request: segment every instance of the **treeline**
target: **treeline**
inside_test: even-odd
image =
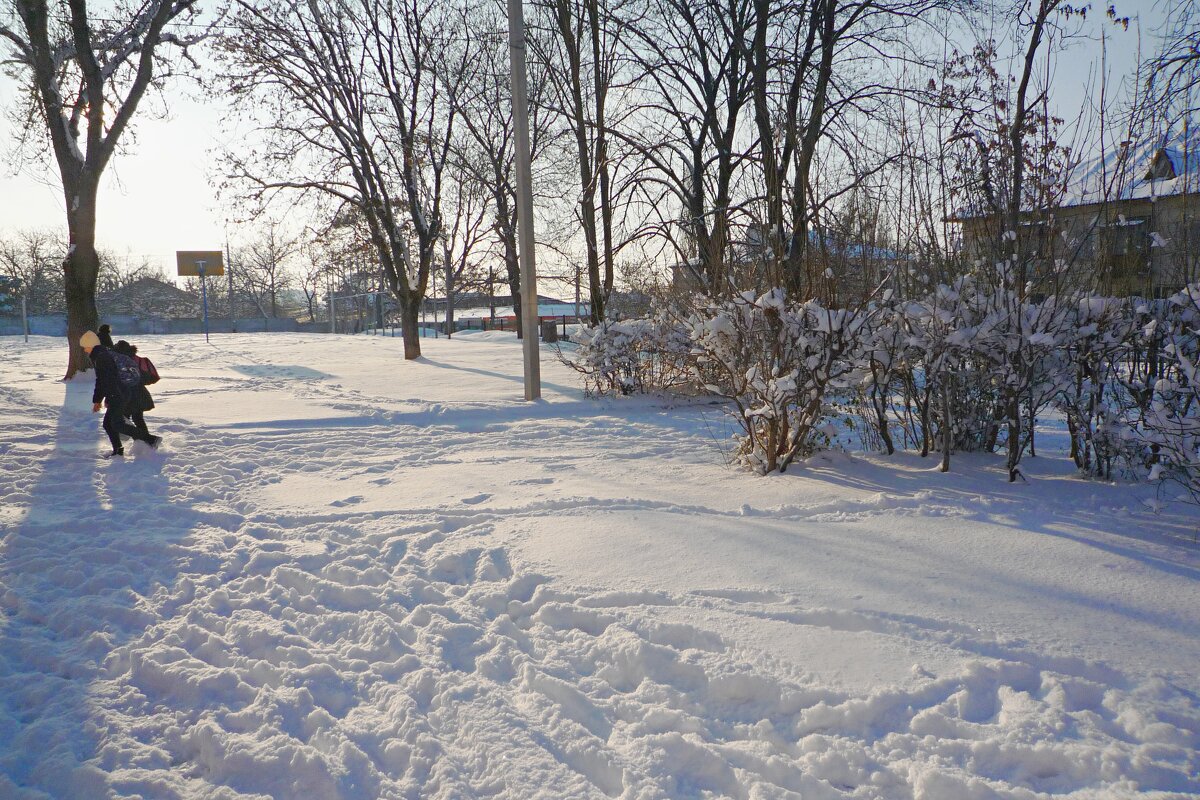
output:
[[[814,230],[896,244],[891,185],[904,152],[916,153],[898,134],[906,104],[950,106],[938,87],[927,86],[940,67],[940,30],[962,25],[973,4],[956,0],[891,0],[884,2],[813,0],[536,0],[526,3],[532,139],[541,256],[579,270],[594,323],[599,323],[622,271],[646,264],[678,264],[713,295],[728,295],[747,277],[737,272],[737,252],[752,236],[768,257],[756,281],[818,296],[836,290],[808,256]],[[354,229],[411,321],[436,275],[447,293],[486,261],[502,263],[512,296],[520,297],[505,9],[487,2],[408,4],[379,0],[318,0],[300,5],[237,2],[219,52],[230,95],[255,129],[226,157],[226,174],[252,205],[284,195],[322,209],[333,227]]]

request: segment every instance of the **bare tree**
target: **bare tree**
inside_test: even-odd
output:
[[[328,291],[333,269],[332,259],[333,253],[328,241],[322,236],[308,242],[302,249],[303,258],[296,272],[297,283],[305,298],[309,320],[314,323],[317,318],[318,298]]]
[[[768,281],[800,297],[823,296],[833,301],[836,287],[826,286],[823,252],[807,259],[811,232],[821,228],[821,216],[845,195],[861,198],[871,180],[900,154],[894,145],[880,152],[867,134],[890,125],[888,103],[910,90],[894,72],[891,82],[869,76],[890,61],[923,63],[924,59],[913,43],[922,37],[912,35],[936,12],[969,6],[961,0],[891,0],[887,2],[845,2],[837,0],[800,0],[796,2],[754,0],[753,35],[750,52],[754,117],[763,190],[760,236],[766,246]],[[824,186],[818,178],[817,161],[825,162]],[[840,175],[827,166],[841,161]],[[823,235],[815,240],[818,250],[826,243]]]
[[[473,276],[478,277],[482,262],[491,252],[487,238],[489,226],[486,221],[491,209],[486,189],[468,180],[454,180],[451,186],[447,206],[447,224],[441,239],[441,251],[438,258],[446,304],[445,317],[447,336],[452,336],[454,329],[455,298],[460,288]]]
[[[1187,113],[1196,113],[1196,91],[1200,86],[1200,11],[1193,0],[1164,0],[1163,5],[1167,20],[1163,36],[1163,48],[1152,62],[1152,77],[1158,85],[1157,94],[1165,99],[1182,97],[1187,99],[1187,105],[1181,110]],[[1129,19],[1117,17],[1115,11],[1110,9],[1110,16],[1128,25]]]
[[[232,155],[231,177],[251,187],[252,197],[264,200],[281,191],[321,195],[362,214],[380,268],[401,308],[406,359],[420,357],[418,317],[443,225],[441,203],[450,148],[459,113],[447,100],[454,81],[460,81],[475,48],[468,29],[462,28],[451,9],[414,0],[316,0],[303,4],[262,6],[238,0],[239,33],[224,40],[232,91],[246,110],[260,109],[261,156]]]
[[[460,127],[453,151],[456,180],[482,187],[487,194],[495,243],[503,262],[508,291],[512,298],[518,337],[524,336],[517,237],[517,212],[514,153],[515,132],[512,114],[507,40],[487,33],[505,28],[499,5],[478,5],[463,9],[464,24],[474,30],[479,46],[474,59],[464,65],[467,73],[451,98],[461,111]],[[545,66],[536,60],[529,65],[530,138],[535,205],[549,205],[558,200],[554,190],[562,181],[557,172],[560,168],[555,157],[558,131],[552,129],[552,114],[543,98],[548,89]]]
[[[291,287],[293,280],[292,261],[301,249],[300,240],[287,234],[276,221],[270,221],[260,227],[260,233],[239,249],[237,256],[238,269],[235,275],[235,281],[243,296],[255,304],[264,317],[276,318],[279,314],[279,297],[281,292]]]
[[[592,323],[599,324],[604,318],[604,307],[613,288],[615,262],[620,246],[614,239],[615,191],[609,129],[620,122],[610,119],[613,90],[619,78],[618,36],[614,20],[628,4],[617,0],[539,0],[535,4],[536,35],[529,40],[540,67],[545,71],[548,89],[543,100],[555,110],[571,135],[577,172],[576,187],[579,195],[576,211],[584,241]]]
[[[626,15],[621,26],[628,57],[635,65],[637,86],[644,100],[631,112],[630,126],[609,129],[637,151],[647,165],[639,182],[640,201],[660,216],[653,229],[671,242],[678,260],[688,262],[694,254],[697,261],[691,265],[709,293],[722,297],[732,292],[728,259],[731,245],[731,227],[735,211],[735,180],[746,164],[751,143],[743,128],[743,114],[752,98],[748,54],[754,19],[752,0],[643,0],[637,12]]]
[[[31,229],[16,232],[0,239],[0,272],[19,279],[22,294],[26,297],[28,311],[32,314],[44,314],[62,312],[64,308],[63,277],[62,263],[66,247],[57,234],[48,231]]]
[[[97,197],[101,178],[148,89],[162,85],[178,68],[181,60],[168,57],[167,49],[179,50],[187,61],[187,48],[204,34],[181,36],[170,28],[171,22],[194,17],[199,0],[148,0],[110,3],[103,19],[90,14],[85,0],[9,0],[6,14],[0,17],[0,41],[8,45],[7,61],[27,87],[32,106],[22,115],[27,128],[39,127],[48,140],[57,165],[66,207],[69,244],[63,263],[69,349],[66,379],[91,365],[77,341],[83,332],[96,326],[95,287],[100,267],[96,247]]]

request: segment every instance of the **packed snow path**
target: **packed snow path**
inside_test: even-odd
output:
[[[105,443],[90,409],[91,379],[60,384],[61,340],[0,341],[0,798],[299,798],[1084,798],[1200,796],[1200,562],[1187,509],[1147,510],[1148,489],[1079,481],[1059,457],[1030,461],[1031,484],[1008,486],[992,458],[960,458],[949,476],[914,456],[821,458],[787,475],[761,479],[721,465],[725,421],[714,407],[582,399],[570,372],[547,361],[544,402],[520,403],[520,351],[512,342],[426,340],[423,361],[403,364],[399,340],[289,335],[139,338],[162,372],[150,425],[167,438],[160,453],[136,445],[123,463],[96,460]]]

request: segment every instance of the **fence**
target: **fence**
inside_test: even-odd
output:
[[[467,331],[487,331],[491,330],[506,331],[516,331],[516,318],[508,317],[497,317],[496,319],[472,317],[454,320],[454,332]],[[569,326],[579,325],[579,319],[573,315],[559,315],[557,316],[539,316],[539,326],[544,329],[547,324],[553,324],[560,338],[567,338]],[[447,330],[444,320],[432,325],[423,323],[423,327],[428,327],[443,333]]]
[[[204,330],[203,320],[196,318],[183,318],[171,319],[125,315],[102,316],[101,321],[109,323],[119,338],[150,334],[201,334]],[[294,332],[328,332],[328,323],[302,323],[290,318],[258,318],[233,319],[209,319],[209,331],[213,333]],[[62,314],[29,316],[29,331],[30,335],[53,336],[65,336],[67,332],[66,316]],[[2,316],[0,320],[0,335],[23,335],[21,317]]]
[[[32,315],[28,316],[29,335],[52,336],[65,336],[67,328],[65,314],[52,314],[50,315]],[[21,316],[5,316],[0,318],[0,335],[11,336],[24,335]]]
[[[196,318],[171,319],[125,315],[115,315],[101,318],[113,327],[117,339],[149,334],[201,334],[204,330],[203,320]],[[327,321],[302,323],[290,318],[257,318],[233,319],[209,319],[210,333],[247,333],[280,332],[330,333]],[[516,331],[515,317],[455,319],[454,331]],[[66,316],[62,314],[29,316],[29,334],[44,336],[65,336],[67,332]],[[545,339],[545,325],[552,324],[560,338],[567,338],[570,326],[579,324],[574,315],[540,316],[539,321]],[[363,317],[338,318],[338,333],[380,332],[378,327],[367,325]],[[0,316],[0,336],[18,336],[24,334],[21,317]],[[437,323],[426,321],[421,323],[421,335],[445,336],[446,322],[440,319]],[[383,330],[385,335],[400,335],[400,326],[386,325]]]

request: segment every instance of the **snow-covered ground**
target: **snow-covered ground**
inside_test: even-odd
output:
[[[546,358],[543,402],[521,402],[520,347],[506,334],[423,340],[424,360],[404,364],[398,338],[271,334],[140,338],[162,373],[150,425],[167,439],[158,453],[136,444],[122,463],[95,459],[106,446],[90,407],[91,379],[61,384],[62,340],[0,338],[0,797],[7,798],[915,798],[1200,797],[1200,553],[1196,515],[1181,505],[1152,513],[1153,489],[1077,479],[1047,430],[1026,484],[1008,485],[993,457],[959,457],[947,476],[915,456],[828,455],[766,479],[723,466],[727,422],[718,407],[640,399],[587,401],[570,371]]]

